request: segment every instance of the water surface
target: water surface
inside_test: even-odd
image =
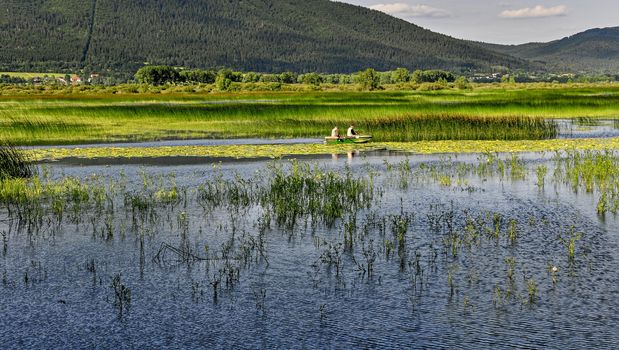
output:
[[[330,246],[343,242],[348,215],[330,225],[299,222],[293,229],[273,223],[265,235],[267,260],[253,252],[251,262],[227,261],[240,272],[238,280],[227,286],[224,277],[216,294],[212,285],[227,265],[223,260],[182,262],[171,255],[163,262],[156,259],[164,243],[177,248],[186,243],[197,254],[219,256],[230,238],[236,239],[232,252],[259,235],[259,221],[268,210],[257,203],[246,207],[220,207],[206,211],[197,203],[196,194],[200,185],[218,178],[252,183],[259,187],[268,182],[271,166],[290,167],[288,161],[240,160],[225,162],[166,164],[106,164],[78,163],[46,164],[40,171],[49,173],[52,180],[69,176],[126,185],[112,197],[115,212],[110,223],[114,236],[105,238],[106,215],[89,208],[73,221],[68,212],[58,228],[46,214],[40,230],[10,228],[3,220],[9,213],[0,210],[0,231],[7,232],[7,249],[2,255],[3,301],[0,305],[0,340],[5,348],[152,348],[491,348],[613,348],[619,341],[616,325],[619,321],[619,230],[614,215],[598,216],[595,209],[596,193],[574,192],[566,183],[552,180],[553,164],[548,155],[529,154],[521,159],[527,173],[524,179],[494,173],[478,174],[462,170],[459,164],[477,165],[487,160],[479,155],[444,155],[422,156],[376,153],[303,158],[301,162],[333,172],[373,179],[375,191],[370,208],[357,210],[354,250],[342,253],[341,273],[323,259]],[[173,184],[188,191],[186,203],[157,207],[155,217],[140,221],[125,200],[128,195],[142,193],[151,181],[153,188],[169,189]],[[465,237],[467,218],[482,218],[491,230],[494,215],[502,216],[499,240],[480,235],[479,244],[462,245],[455,257],[446,241],[451,237]],[[402,268],[397,248],[387,257],[387,241],[397,244],[390,221],[408,217]],[[119,314],[110,281],[118,273],[131,292],[130,308]],[[582,234],[574,263],[568,262],[564,245],[557,238],[573,227]],[[371,278],[359,269],[371,244],[377,256]],[[550,167],[543,189],[536,184],[535,170],[540,164]],[[538,287],[536,302],[528,303],[526,280],[533,278]],[[506,239],[510,219],[515,221],[519,239],[514,245]],[[509,257],[516,261],[513,282],[507,276]],[[496,302],[496,287],[512,295]],[[452,179],[450,185],[440,184],[441,174]],[[559,267],[554,284],[549,266]],[[96,273],[87,267],[94,261]],[[508,161],[512,155],[500,155]]]

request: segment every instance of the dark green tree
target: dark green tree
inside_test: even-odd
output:
[[[391,77],[392,84],[393,83],[401,83],[408,82],[410,78],[410,73],[408,69],[404,68],[397,68],[396,70],[392,72]]]
[[[181,77],[179,72],[172,67],[168,66],[146,66],[139,69],[135,74],[135,78],[138,82],[143,83],[154,85],[162,85],[168,83],[176,83],[181,81]]]
[[[291,84],[295,82],[296,82],[297,78],[295,74],[292,72],[284,72],[279,75],[279,81],[282,83],[287,84]]]
[[[216,78],[216,74],[214,71],[206,70],[191,70],[189,71],[181,71],[180,74],[181,80],[185,82],[210,84],[214,83]]]
[[[261,76],[254,72],[246,72],[248,73],[244,73],[242,78],[242,82],[247,83],[254,83],[259,81]]]
[[[461,76],[456,79],[454,84],[457,89],[466,90],[464,89],[469,89],[471,86],[469,82],[466,77],[462,76]]]
[[[360,86],[362,90],[372,91],[377,89],[380,85],[380,77],[378,73],[372,68],[368,68],[357,75],[357,82]]]
[[[301,78],[302,82],[305,84],[316,86],[320,85],[323,81],[322,82],[322,78],[319,74],[315,73],[306,73],[308,74],[304,74]]]
[[[280,82],[280,76],[276,74],[262,74],[259,81],[269,83]]]
[[[416,70],[411,77],[411,81],[417,83],[434,82],[438,82],[442,79],[448,82],[454,82],[456,78],[453,73],[442,70],[426,70],[424,71],[420,70]]]
[[[223,69],[218,72],[215,83],[217,87],[218,90],[223,91],[228,91],[233,81],[234,75],[231,69]]]

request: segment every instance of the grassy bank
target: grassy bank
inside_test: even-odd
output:
[[[21,145],[56,144],[196,138],[239,138],[250,137],[273,138],[315,137],[325,136],[335,124],[343,129],[353,122],[360,131],[373,134],[376,141],[469,140],[505,140],[544,139],[553,136],[556,131],[554,125],[543,120],[549,118],[619,118],[619,87],[612,86],[548,87],[515,85],[508,87],[487,87],[461,91],[449,90],[428,92],[414,91],[348,92],[303,92],[241,93],[132,94],[118,95],[99,93],[60,95],[4,96],[0,98],[0,138]]]

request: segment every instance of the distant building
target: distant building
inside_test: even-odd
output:
[[[82,83],[82,81],[81,77],[80,77],[76,75],[75,75],[71,77],[71,84],[74,85],[78,85]]]
[[[88,80],[89,83],[96,79],[101,75],[94,73],[92,74],[90,74],[90,76]]]

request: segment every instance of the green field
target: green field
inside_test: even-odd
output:
[[[94,93],[10,95],[0,97],[0,140],[18,145],[67,144],[122,141],[146,141],[168,139],[209,138],[285,138],[326,136],[335,125],[344,130],[353,122],[359,131],[373,135],[376,142],[397,142],[451,140],[536,140],[550,138],[556,133],[555,125],[546,120],[556,118],[594,118],[619,119],[619,85],[569,87],[565,85],[550,87],[515,85],[510,87],[488,87],[471,90],[350,92],[308,92],[121,94]]]
[[[50,77],[61,78],[65,77],[66,73],[51,73],[31,72],[0,72],[0,76],[3,75],[7,75],[13,77],[21,78],[26,79],[31,79],[37,77],[42,77],[46,76]]]

